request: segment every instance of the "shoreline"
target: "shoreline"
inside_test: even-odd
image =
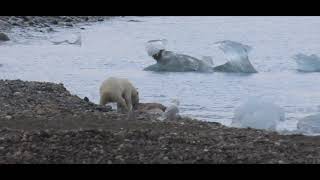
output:
[[[8,164],[23,163],[114,163],[118,164],[127,163],[141,164],[162,163],[166,164],[175,163],[183,164],[190,163],[301,163],[320,163],[320,152],[318,148],[320,144],[320,137],[311,137],[300,135],[280,135],[275,132],[270,132],[263,130],[249,129],[239,129],[224,126],[218,123],[200,121],[187,118],[182,118],[172,121],[160,121],[155,118],[158,116],[137,110],[135,120],[128,120],[126,114],[121,114],[113,111],[107,106],[101,106],[84,100],[72,94],[61,84],[46,82],[39,82],[15,80],[0,80],[0,163]]]
[[[137,110],[135,120],[127,120],[127,115],[113,112],[109,106],[100,106],[71,94],[63,85],[47,82],[39,82],[15,80],[0,80],[0,163],[6,164],[25,163],[105,163],[109,164],[130,163],[161,163],[165,164],[172,163],[296,163],[320,163],[320,136],[288,135],[281,135],[275,132],[270,132],[263,130],[249,129],[239,129],[224,126],[218,123],[208,122],[187,118],[182,118],[172,121],[158,121],[156,115]],[[110,16],[7,16],[0,16],[0,32],[10,35],[11,28],[24,28],[45,33],[57,27],[74,28],[77,24],[86,22],[91,23],[107,20]]]

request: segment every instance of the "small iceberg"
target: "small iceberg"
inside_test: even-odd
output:
[[[157,119],[162,121],[165,120],[174,120],[178,118],[179,116],[179,107],[180,103],[179,100],[175,99],[174,98],[171,102],[171,104],[166,108],[165,112],[162,113],[161,117],[160,117]]]
[[[248,54],[252,49],[250,46],[242,44],[237,42],[227,40],[225,41],[220,41],[215,43],[218,47],[219,49],[223,51],[227,58],[228,62],[222,65],[215,67],[214,68],[215,71],[223,72],[242,73],[257,73],[257,71],[253,66],[249,60]]]
[[[199,59],[194,57],[182,54],[180,54],[169,51],[166,50],[167,40],[163,39],[164,40],[152,40],[147,42],[146,49],[149,56],[153,57],[153,59],[157,61],[157,63],[146,68],[144,70],[149,71],[153,71],[174,72],[213,72],[213,61],[211,57],[207,56],[203,57],[203,59]]]
[[[313,54],[309,56],[304,54],[300,54],[302,53],[296,55],[292,58],[296,61],[297,65],[297,69],[300,71],[305,72],[320,72],[320,59],[317,55]]]
[[[231,126],[239,128],[249,128],[262,129],[275,131],[279,122],[283,122],[285,119],[285,113],[283,109],[276,105],[271,102],[266,101],[258,98],[252,98],[250,99],[235,110],[234,115]]]
[[[146,68],[143,70],[152,71],[156,71],[179,72],[221,72],[244,73],[257,73],[257,72],[249,60],[248,54],[252,48],[251,47],[237,42],[229,41],[222,41],[215,43],[224,53],[227,56],[228,62],[220,66],[214,67],[214,62],[210,56],[205,56],[201,59],[196,58],[188,55],[180,54],[169,51],[166,50],[167,40],[163,39],[164,40],[152,40],[147,42],[146,49],[149,56],[153,57],[153,59],[157,61],[157,63]]]
[[[297,127],[298,131],[304,134],[308,134],[306,135],[312,134],[312,135],[316,134],[320,134],[320,113],[314,115],[308,116],[298,121]]]

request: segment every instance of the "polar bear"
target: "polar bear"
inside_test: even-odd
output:
[[[130,83],[128,79],[111,77],[104,81],[100,87],[100,105],[105,105],[108,103],[113,103],[111,102],[117,103],[117,110],[131,112],[139,103],[139,94],[136,88]]]

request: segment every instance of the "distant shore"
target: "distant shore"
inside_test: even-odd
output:
[[[44,32],[44,33],[48,32],[52,32],[57,27],[62,27],[71,28],[77,26],[77,24],[82,23],[88,23],[101,22],[107,20],[108,20],[113,17],[111,16],[0,16],[0,33],[6,34],[10,39],[10,31],[14,28],[26,28],[30,29],[30,28],[34,31]],[[1,37],[0,40],[1,42]]]

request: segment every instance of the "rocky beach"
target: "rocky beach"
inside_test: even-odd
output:
[[[244,129],[227,127],[218,123],[200,121],[195,119],[181,117],[177,119],[162,121],[158,120],[159,114],[150,113],[150,109],[158,108],[163,111],[166,107],[155,102],[142,102],[135,112],[135,118],[128,119],[126,114],[117,113],[109,106],[101,106],[94,103],[87,98],[82,98],[69,92],[63,84],[57,84],[49,82],[42,82],[15,80],[5,80],[0,77],[0,164],[125,164],[228,164],[233,163],[240,164],[263,163],[279,164],[320,163],[320,136],[282,135],[275,132],[248,128]],[[93,16],[0,16],[0,41],[10,40],[10,30],[17,27],[22,28],[34,28],[34,30],[46,32],[55,27],[74,27],[79,23],[104,21],[111,17]]]
[[[202,122],[197,120],[182,118],[172,121],[157,121],[157,116],[138,109],[134,120],[128,120],[126,114],[119,114],[107,106],[103,107],[82,99],[72,94],[61,84],[42,82],[27,82],[19,80],[0,80],[0,128],[0,163],[127,163],[240,163],[318,163],[320,159],[320,152],[318,148],[320,144],[320,138],[297,135],[286,136],[261,130],[229,128],[217,123]],[[140,109],[144,109],[142,104]]]

